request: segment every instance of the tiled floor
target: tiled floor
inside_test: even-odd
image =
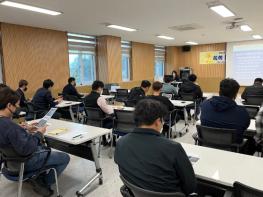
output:
[[[75,192],[88,182],[90,177],[95,174],[95,168],[94,163],[71,155],[71,161],[64,173],[59,177],[59,186],[61,194],[65,197],[71,197],[75,196]],[[97,180],[94,182],[90,188],[86,191],[86,196],[95,197],[121,197],[119,190],[122,184],[121,180],[119,179],[119,175],[118,168],[113,159],[110,159],[108,156],[109,148],[102,147],[100,162],[102,168],[103,174],[103,185],[99,185]],[[2,177],[0,179],[0,197],[15,197],[17,190],[17,184],[9,181]],[[174,140],[187,143],[194,143],[194,142],[191,136],[193,131],[195,131],[195,126],[191,125],[190,126],[189,132],[183,136]],[[23,188],[23,197],[39,197],[35,192],[33,192],[30,186],[24,183]],[[183,126],[183,123],[179,123],[177,129]]]

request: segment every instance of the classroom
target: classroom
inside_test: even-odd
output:
[[[76,0],[72,1],[60,0],[1,0],[0,5],[0,197],[75,197],[263,197],[263,27],[262,0]]]

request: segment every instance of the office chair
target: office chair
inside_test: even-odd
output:
[[[120,175],[120,177],[126,187],[131,191],[130,193],[130,197],[184,197],[186,196],[182,193],[178,192],[169,193],[157,192],[147,190],[134,185],[127,181],[124,177]]]
[[[196,122],[197,116],[198,115],[197,112],[197,103],[200,101],[196,98],[195,97],[193,93],[186,93],[180,92],[180,94],[181,100],[188,101],[192,101],[195,103],[190,105],[189,106],[188,104],[187,109],[193,109],[194,111],[194,115],[193,126]]]
[[[256,189],[243,184],[238,182],[234,182],[233,187],[234,185],[233,192],[233,197],[262,197],[263,195],[263,191],[259,190]]]
[[[246,105],[243,106],[246,108],[246,109],[249,115],[250,119],[255,119],[256,116],[260,108],[260,106]]]
[[[109,89],[105,88],[103,88],[102,96],[103,95],[110,95]]]
[[[167,126],[168,127],[167,138],[171,138],[172,136],[172,126],[176,124],[177,116],[178,109],[173,109],[175,110],[169,111],[169,112],[166,116],[165,118],[164,116],[164,126]]]
[[[28,156],[21,156],[17,154],[13,148],[0,148],[0,155],[2,164],[1,165],[1,170],[0,177],[2,173],[8,180],[18,182],[18,190],[17,197],[21,197],[22,195],[22,186],[24,181],[38,177],[41,173],[47,172],[51,170],[53,170],[55,178],[56,191],[57,197],[62,197],[59,193],[58,182],[57,173],[55,168],[43,168],[39,170],[34,172],[26,173],[24,170],[25,163],[29,160],[34,156],[34,153]],[[47,149],[42,151],[42,153],[46,152],[47,153],[47,157],[49,156],[51,149]]]
[[[246,99],[245,104],[248,105],[255,105],[260,106],[263,102],[263,96],[261,95],[249,95],[251,96],[247,96]]]
[[[128,89],[117,89],[116,92],[116,101],[121,102],[123,102],[127,100],[128,99],[128,95],[129,95]]]
[[[109,154],[109,157],[112,158],[113,141],[114,135],[117,139],[118,136],[123,136],[133,131],[136,126],[134,119],[133,111],[120,110],[116,110],[115,108],[114,112],[115,118],[114,116],[113,122],[113,126],[111,138],[111,146]]]
[[[240,151],[244,146],[246,142],[246,140],[245,140],[241,143],[240,144],[236,143],[236,130],[234,129],[228,129],[220,128],[208,127],[200,125],[196,125],[198,135],[196,138],[196,144],[200,146],[202,146],[214,148],[224,150],[226,150],[239,153]]]
[[[27,121],[32,120],[34,120],[38,118],[46,112],[46,110],[37,110],[35,106],[32,102],[26,102],[26,106],[28,110],[27,114],[25,118]]]

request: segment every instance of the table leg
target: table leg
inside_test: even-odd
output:
[[[103,184],[102,170],[101,169],[99,161],[97,152],[96,147],[95,139],[93,139],[90,145],[91,147],[92,154],[94,161],[96,169],[96,173],[90,180],[83,188],[76,192],[76,195],[79,197],[84,196],[83,193],[96,179],[99,179],[99,183],[100,185]]]
[[[72,106],[69,106],[69,110],[71,118],[73,122],[77,122],[76,121],[74,117],[74,114],[72,108]]]

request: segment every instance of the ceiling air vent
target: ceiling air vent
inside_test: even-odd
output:
[[[203,27],[197,24],[193,24],[195,23],[191,24],[181,25],[170,27],[168,28],[170,29],[178,31],[186,31],[200,29]]]

